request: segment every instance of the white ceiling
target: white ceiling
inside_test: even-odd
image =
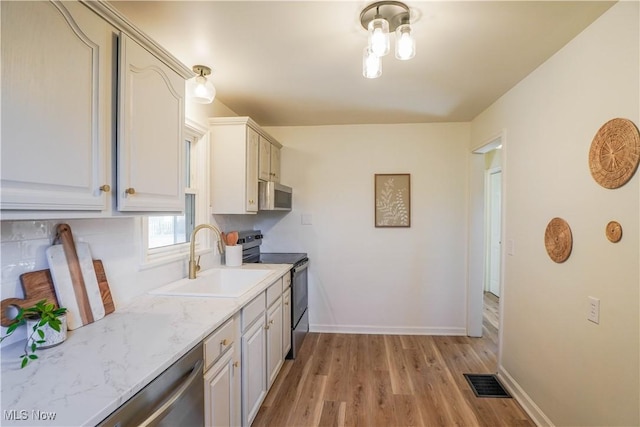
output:
[[[391,54],[383,58],[383,76],[372,80],[362,77],[362,51],[367,41],[366,32],[359,24],[359,13],[370,1],[263,1],[111,1],[127,18],[190,67],[199,64],[211,66],[218,99],[238,114],[250,116],[262,126],[284,126],[338,124],[455,122],[471,120],[568,42],[611,6],[613,2],[587,1],[406,1],[412,12],[412,24],[417,41],[417,56],[410,61],[399,61]]]

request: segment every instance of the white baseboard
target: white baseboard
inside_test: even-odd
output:
[[[466,336],[466,329],[463,327],[447,327],[443,328],[427,327],[403,327],[385,326],[345,325],[333,325],[313,324],[309,326],[311,332],[328,333],[370,334],[408,335],[438,335],[461,336]]]
[[[553,427],[554,425],[551,421],[515,380],[506,370],[503,366],[499,366],[498,371],[498,377],[502,384],[507,388],[509,392],[517,401],[521,405],[525,411],[532,419],[537,426],[548,426]]]

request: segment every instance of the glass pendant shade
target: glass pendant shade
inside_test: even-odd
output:
[[[389,24],[388,21],[383,18],[377,18],[368,23],[369,39],[369,45],[374,54],[380,57],[387,55],[390,49]]]
[[[412,58],[415,56],[416,44],[415,39],[412,34],[412,27],[408,24],[403,24],[398,26],[396,30],[396,38],[395,55],[397,59],[402,60],[407,60]]]
[[[211,68],[201,65],[195,65],[192,70],[198,75],[187,82],[187,92],[193,102],[204,104],[208,104],[214,101],[216,93],[214,85],[206,76],[211,75]]]
[[[382,62],[381,58],[374,53],[369,47],[364,48],[363,61],[363,76],[371,79],[379,77],[382,75]]]
[[[191,88],[190,92],[193,101],[197,103],[206,104],[213,102],[216,92],[215,88],[210,80],[203,76],[197,76],[191,80]]]

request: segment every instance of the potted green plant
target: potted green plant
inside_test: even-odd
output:
[[[24,349],[24,353],[20,356],[22,360],[21,365],[22,369],[32,360],[39,359],[35,353],[37,349],[49,348],[62,343],[66,338],[67,327],[66,320],[66,313],[67,309],[62,307],[58,308],[52,303],[47,302],[45,299],[39,301],[35,305],[25,308],[19,308],[13,323],[7,328],[6,335],[0,338],[0,342],[11,335],[19,326],[27,324],[28,337]]]

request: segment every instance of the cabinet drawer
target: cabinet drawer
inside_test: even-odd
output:
[[[283,282],[281,277],[269,287],[266,292],[267,302],[267,307],[269,307],[281,296],[282,292],[282,284]]]
[[[225,324],[216,329],[211,335],[204,340],[204,348],[205,364],[204,371],[214,364],[223,353],[233,345],[235,338],[234,329],[234,318],[228,320]]]
[[[242,308],[242,313],[241,317],[242,325],[242,330],[243,332],[259,317],[264,315],[265,305],[265,293],[263,292],[257,297],[252,301]]]

